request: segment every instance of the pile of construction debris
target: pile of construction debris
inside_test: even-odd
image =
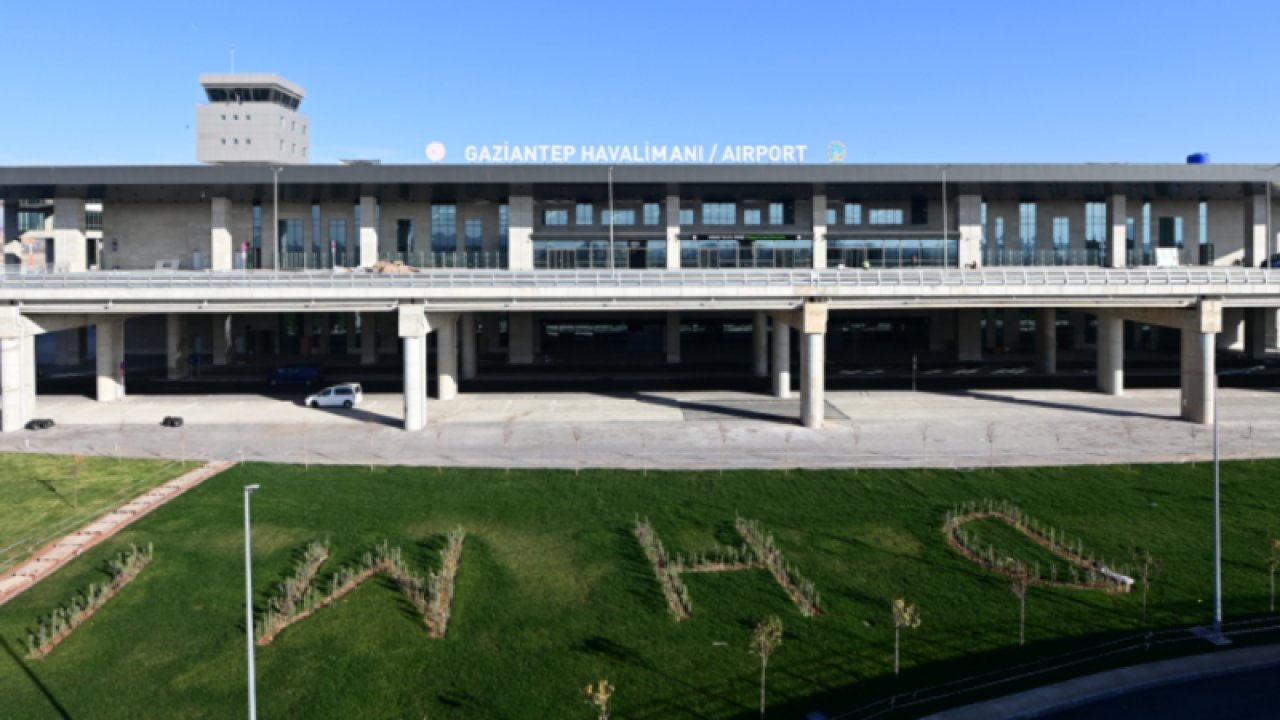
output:
[[[414,272],[413,268],[398,260],[394,261],[377,261],[370,269],[371,272],[385,274],[406,274]]]

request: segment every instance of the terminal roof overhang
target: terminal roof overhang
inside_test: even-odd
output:
[[[974,193],[993,199],[1101,198],[1113,193],[1138,198],[1207,199],[1237,198],[1263,190],[1267,181],[1280,177],[1274,165],[1092,164],[1029,164],[619,165],[613,166],[613,183],[619,189],[661,194],[673,187],[744,186],[806,188],[822,183],[832,197],[855,189],[873,194],[877,185],[899,195],[904,192],[938,194],[945,168],[949,194]],[[452,164],[411,165],[363,164],[287,166],[280,174],[281,199],[288,202],[308,197],[317,201],[371,195],[382,199],[414,201],[442,196],[497,200],[513,193],[538,193],[547,188],[601,187],[608,181],[608,165],[474,165]],[[225,196],[237,200],[271,198],[272,169],[265,165],[156,166],[46,166],[0,167],[0,199],[63,197],[128,201],[182,202]]]

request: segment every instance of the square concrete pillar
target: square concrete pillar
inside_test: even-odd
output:
[[[166,316],[166,375],[168,379],[177,379],[185,376],[187,368],[185,351],[189,346],[189,342],[185,337],[185,317],[176,313],[171,313]]]
[[[510,270],[534,270],[534,259],[532,233],[534,222],[534,203],[531,195],[513,195],[509,197],[508,208],[509,227],[508,232],[508,262]]]
[[[963,362],[977,362],[982,360],[982,317],[983,311],[978,309],[961,309],[956,312],[958,361]],[[994,322],[988,326],[988,335],[994,338]],[[994,319],[994,311],[988,311],[989,316]]]
[[[119,316],[99,316],[95,324],[96,350],[96,399],[100,402],[111,402],[123,399],[125,395],[124,378],[124,357],[125,327],[124,318]]]
[[[772,339],[772,390],[775,397],[780,398],[789,398],[791,394],[791,353],[790,349],[791,329],[787,324],[778,321],[776,316],[773,320]]]
[[[76,198],[54,198],[53,237],[52,242],[54,269],[60,272],[83,272],[87,270],[87,246],[85,226],[85,200]]]
[[[960,268],[981,266],[981,245],[982,237],[981,214],[982,199],[980,195],[962,194],[957,197],[957,224],[959,232],[957,255],[957,261]]]
[[[667,312],[665,320],[665,328],[664,345],[666,361],[669,364],[679,364],[681,360],[681,320],[679,312]]]
[[[957,311],[953,310],[943,310],[930,313],[928,318],[929,328],[929,351],[937,353],[944,352],[956,336]]]
[[[1036,312],[1036,367],[1039,372],[1046,375],[1056,374],[1057,364],[1057,311],[1052,308],[1039,308]]]
[[[678,194],[668,193],[665,203],[666,225],[666,268],[671,269],[677,269],[681,268],[680,243],[680,198]]]
[[[757,311],[753,317],[753,364],[753,374],[757,377],[765,377],[769,375],[768,346],[768,318],[765,312]]]
[[[0,337],[0,401],[2,408],[0,415],[0,431],[7,432],[21,430],[27,421],[31,419],[34,413],[34,403],[30,401],[31,396],[26,390],[27,385],[34,382],[34,356],[25,352],[24,337]]]
[[[1263,359],[1277,347],[1277,311],[1271,308],[1249,308],[1245,311],[1245,335],[1246,351],[1253,359]]]
[[[534,326],[532,313],[511,312],[508,316],[508,362],[513,365],[532,364],[534,360]]]
[[[1243,265],[1247,267],[1256,268],[1269,258],[1267,231],[1267,212],[1265,195],[1259,194],[1244,198],[1245,219],[1244,228],[1245,236],[1243,241],[1244,249]]]
[[[1216,378],[1215,333],[1198,331],[1194,328],[1184,328],[1181,333],[1181,418],[1200,424],[1212,424],[1214,419],[1214,395],[1216,391]]]
[[[1019,308],[1006,308],[1004,314],[1003,341],[1003,346],[1008,350],[1016,352],[1020,346],[1020,338],[1021,330],[1020,326],[1021,312]]]
[[[994,350],[998,348],[998,326],[996,320],[998,311],[994,309],[988,309],[981,311],[985,320],[984,335],[984,347],[989,350]],[[961,319],[965,317],[964,313],[967,312],[962,310],[960,314]]]
[[[450,400],[457,396],[458,378],[458,362],[457,313],[433,313],[428,315],[428,326],[436,332],[437,376],[437,390],[439,400]]]
[[[1122,268],[1127,266],[1127,198],[1123,195],[1112,195],[1107,198],[1106,206],[1107,220],[1107,235],[1106,246],[1102,264],[1106,267],[1115,268]]]
[[[1099,390],[1106,394],[1117,396],[1122,395],[1124,391],[1123,367],[1124,363],[1124,319],[1099,314],[1097,321],[1098,334],[1097,341],[1097,381]]]
[[[459,334],[461,361],[461,379],[474,379],[477,374],[477,348],[476,321],[474,313],[462,313],[459,322]]]
[[[357,230],[358,234],[358,257],[359,267],[372,267],[378,260],[379,239],[377,226],[378,208],[377,198],[362,195],[359,200],[360,216],[360,226]]]
[[[1221,350],[1244,352],[1246,345],[1246,310],[1242,308],[1223,309],[1223,330],[1218,336],[1217,347]]]
[[[812,200],[812,242],[813,268],[827,268],[827,197],[825,193],[825,186],[818,184],[814,186],[814,194]]]
[[[211,201],[211,220],[209,262],[210,269],[214,271],[228,271],[233,269],[233,253],[234,243],[230,229],[231,201],[224,197],[214,197]]]
[[[215,366],[225,366],[228,362],[230,347],[233,341],[232,328],[232,315],[224,313],[216,313],[210,316],[211,357],[211,364]],[[312,324],[311,319],[304,315],[304,326],[309,330]],[[307,332],[304,337],[310,337],[311,333]]]
[[[428,370],[426,337],[429,327],[423,306],[415,304],[398,306],[398,334],[402,343],[404,407],[404,428],[409,431],[420,431],[426,427],[427,419],[426,379]]]
[[[377,330],[379,314],[366,312],[360,315],[361,365],[375,365],[378,360]]]
[[[807,302],[802,310],[798,329],[802,336],[801,355],[801,423],[806,427],[812,429],[821,429],[825,420],[825,337],[828,314],[828,308],[826,302]]]

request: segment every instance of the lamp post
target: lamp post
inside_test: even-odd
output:
[[[251,559],[250,510],[250,495],[260,487],[257,483],[244,486],[245,565],[245,584],[247,663],[248,710],[248,720],[256,720],[255,653],[254,649],[252,579]]]
[[[273,173],[273,264],[274,270],[278,273],[280,266],[280,262],[279,258],[280,254],[278,214],[278,175],[285,169],[281,166],[272,166],[271,169]]]
[[[613,192],[613,166],[609,166],[608,171],[608,193],[609,215],[609,268],[611,271],[615,269],[614,250],[615,245],[614,232],[614,215]]]
[[[948,267],[949,253],[949,237],[948,239],[949,225],[948,207],[947,196],[947,169],[950,165],[944,165],[942,169],[942,183],[941,187],[942,201],[943,231],[943,239],[944,269]]]

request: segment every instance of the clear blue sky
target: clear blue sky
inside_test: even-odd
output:
[[[416,2],[397,3],[131,2],[57,2],[5,17],[6,92],[0,122],[0,164],[194,164],[194,106],[202,101],[198,73],[229,70],[232,49],[238,71],[276,71],[306,88],[302,110],[312,119],[313,162],[372,156],[391,163],[424,162],[423,147],[431,139],[446,143],[453,161],[472,143],[806,143],[815,163],[829,140],[846,142],[849,162],[1180,162],[1189,151],[1209,151],[1216,163],[1280,161],[1280,2],[1270,1],[1086,0],[847,2]]]

